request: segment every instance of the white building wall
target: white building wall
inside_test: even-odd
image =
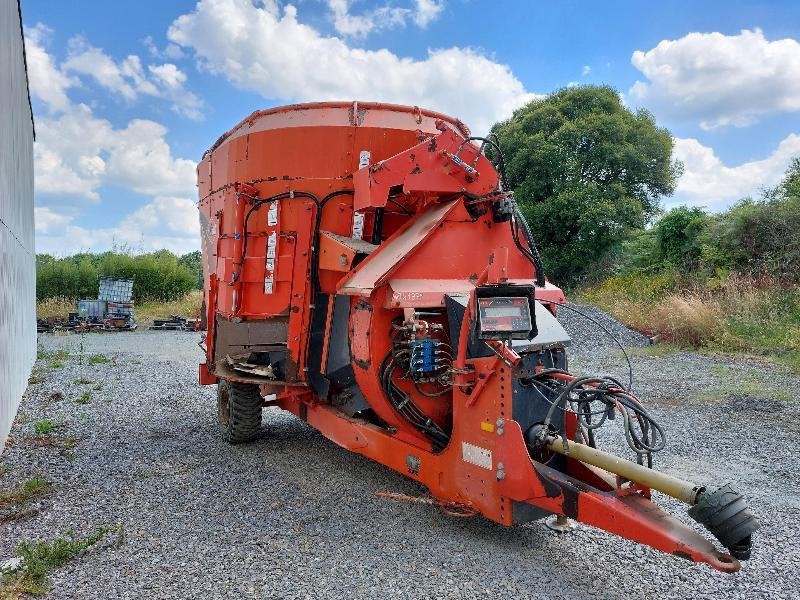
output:
[[[0,452],[4,446],[7,436],[36,357],[34,216],[33,207],[33,125],[29,100],[23,41],[18,0],[0,0]]]

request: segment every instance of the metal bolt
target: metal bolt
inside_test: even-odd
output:
[[[497,480],[503,480],[505,476],[504,468],[503,463],[498,463],[497,467],[498,469],[496,475]]]

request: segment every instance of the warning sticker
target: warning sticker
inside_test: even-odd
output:
[[[466,442],[462,442],[462,461],[490,470],[492,470],[492,452],[489,450]]]

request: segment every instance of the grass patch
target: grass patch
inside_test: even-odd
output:
[[[40,347],[37,352],[37,359],[48,360],[65,360],[69,357],[69,353],[66,349],[61,349],[53,351],[47,351]]]
[[[181,299],[165,302],[148,301],[136,303],[136,319],[141,323],[147,323],[159,318],[167,318],[172,315],[180,315],[189,318],[195,318],[199,311],[202,303],[202,290],[192,290]],[[76,300],[65,298],[51,298],[37,303],[37,318],[66,318],[68,313],[76,311]]]
[[[28,380],[28,385],[31,385],[43,383],[45,379],[39,371],[33,371]]]
[[[83,385],[87,385],[92,384],[95,382],[94,381],[83,377],[72,380],[74,384]]]
[[[734,395],[742,395],[757,398],[778,400],[784,402],[792,402],[792,395],[787,390],[775,386],[768,377],[760,377],[751,372],[741,372],[731,367],[720,365],[711,365],[708,370],[714,376],[715,382],[700,394],[700,399],[709,402],[716,402],[723,401]]]
[[[93,365],[103,364],[111,362],[111,359],[102,354],[94,354],[88,357],[88,364]]]
[[[37,435],[46,435],[52,433],[56,427],[56,424],[52,420],[48,419],[43,419],[33,423],[33,429]]]
[[[54,360],[49,362],[48,365],[49,368],[56,369],[62,368],[64,367],[64,363],[63,362],[58,360]]]
[[[800,286],[764,279],[760,280],[731,276],[722,279],[678,281],[675,275],[667,274],[652,275],[629,274],[612,277],[602,283],[580,291],[575,300],[600,307],[628,326],[652,336],[657,335],[664,341],[678,348],[704,349],[710,351],[758,355],[786,365],[800,373]]]
[[[37,318],[45,319],[50,318],[66,318],[68,313],[77,311],[75,300],[63,297],[54,297],[37,302],[36,309]]]
[[[47,575],[52,570],[62,566],[87,549],[101,541],[109,532],[118,531],[118,540],[122,538],[121,527],[111,526],[100,526],[86,538],[79,538],[72,532],[67,532],[66,537],[59,537],[51,542],[37,541],[23,541],[17,546],[16,555],[23,559],[21,570],[4,574],[0,589],[5,597],[16,598],[23,594],[42,595],[48,591]]]
[[[88,404],[91,400],[91,393],[87,391],[86,391],[77,399],[74,401],[78,404],[82,404],[83,405]]]
[[[0,491],[0,508],[12,506],[20,506],[42,495],[48,491],[51,486],[49,482],[41,478],[35,477],[26,481],[22,484],[14,489]]]
[[[172,315],[177,315],[184,316],[188,318],[194,318],[200,309],[202,301],[202,290],[192,290],[181,299],[169,302],[144,302],[136,304],[136,317],[138,322],[151,322],[155,319],[160,318],[167,318]]]

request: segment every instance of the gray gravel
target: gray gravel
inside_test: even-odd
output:
[[[480,598],[515,597],[580,598],[795,598],[800,582],[798,470],[793,462],[800,433],[799,380],[779,369],[737,359],[711,358],[689,353],[649,356],[641,337],[610,323],[632,349],[637,390],[671,435],[658,467],[705,482],[733,480],[745,492],[764,523],[756,538],[754,556],[737,575],[726,575],[651,550],[585,526],[563,537],[537,524],[507,529],[479,518],[453,519],[430,507],[379,499],[374,492],[385,490],[415,495],[425,492],[418,485],[373,462],[342,450],[294,417],[271,408],[265,412],[265,434],[255,444],[231,447],[221,441],[216,428],[214,388],[196,385],[197,334],[181,332],[144,332],[85,335],[83,364],[79,364],[81,336],[41,336],[40,344],[46,350],[68,349],[71,355],[60,369],[42,359],[36,367],[45,380],[29,387],[1,462],[9,470],[0,477],[0,490],[37,474],[53,482],[53,491],[20,514],[0,513],[0,561],[11,556],[20,539],[50,539],[72,529],[83,535],[102,523],[124,524],[125,542],[116,548],[113,535],[52,574],[52,598],[238,598]],[[625,373],[621,354],[565,314],[566,326],[584,341],[571,364],[579,371]],[[60,425],[45,443],[33,434],[32,423],[47,417]],[[114,361],[90,366],[85,358],[99,352]],[[675,514],[685,514],[677,504],[658,497]],[[92,398],[86,405],[75,402],[88,389]],[[73,383],[82,376],[99,384]]]

